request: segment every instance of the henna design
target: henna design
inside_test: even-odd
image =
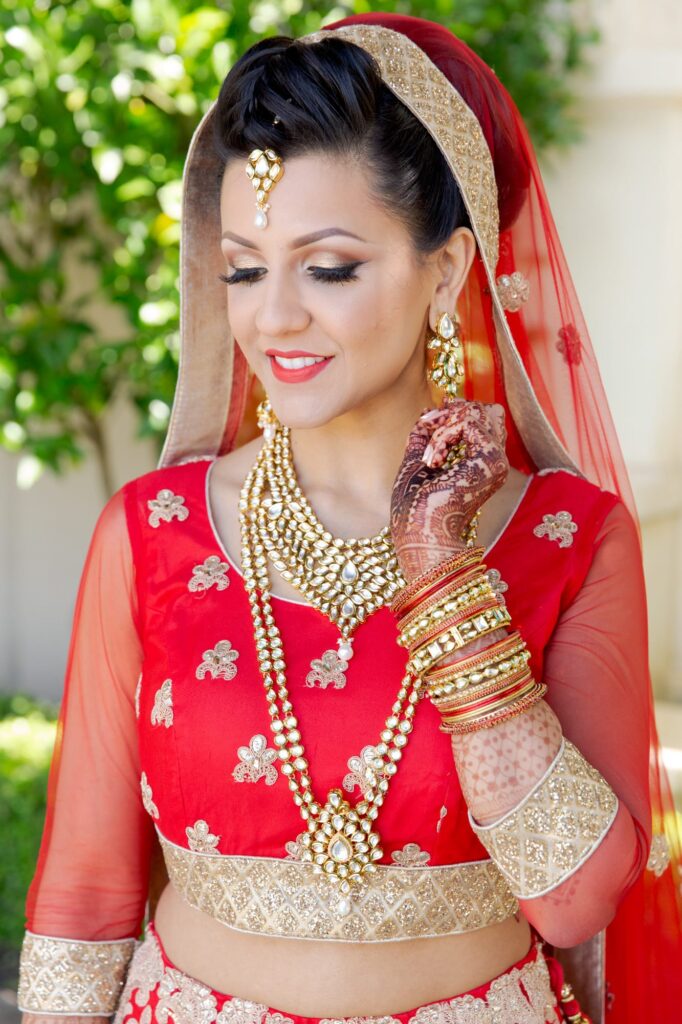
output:
[[[401,570],[408,582],[464,547],[460,535],[481,505],[504,483],[509,471],[509,464],[505,451],[504,409],[500,405],[455,399],[422,415],[410,432],[404,456],[394,484],[391,502],[391,533]],[[466,446],[465,454],[452,466],[445,461],[453,447],[463,441]]]
[[[480,824],[487,825],[497,820],[516,806],[543,775],[558,752],[563,730],[558,718],[545,700],[540,700],[523,713],[492,727],[466,734],[452,736],[452,748],[463,794],[473,816]]]

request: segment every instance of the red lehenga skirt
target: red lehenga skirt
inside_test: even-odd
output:
[[[561,1006],[563,975],[559,962],[544,953],[542,940],[536,934],[528,953],[497,977],[463,994],[389,1015],[339,1018],[324,1018],[303,1016],[217,991],[179,970],[168,958],[151,921],[147,926],[144,940],[138,944],[132,958],[113,1024],[260,1024],[554,1024],[566,1021],[580,1010],[575,1001]],[[583,1015],[584,1024],[590,1024],[589,1018]]]

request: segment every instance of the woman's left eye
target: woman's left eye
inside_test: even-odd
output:
[[[356,261],[337,267],[309,267],[308,271],[313,279],[329,283],[340,283],[357,279],[356,268],[367,261]],[[263,275],[260,268],[250,268],[246,269],[236,268],[229,277],[221,273],[218,275],[219,279],[229,285],[243,283],[250,285],[256,283]]]

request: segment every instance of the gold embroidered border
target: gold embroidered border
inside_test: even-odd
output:
[[[149,1004],[150,991],[156,990],[159,997],[154,1019],[163,1020],[191,1021],[195,1024],[293,1024],[292,1018],[261,1003],[232,996],[227,998],[219,1011],[215,990],[163,962],[159,942],[150,930],[135,952],[124,992],[112,1024],[119,1024]],[[538,1024],[556,1020],[557,1001],[540,943],[536,943],[537,957],[519,968],[514,967],[493,981],[483,998],[465,994],[419,1007],[408,1017],[408,1024]],[[318,1024],[398,1024],[398,1019],[392,1015],[344,1018],[321,1018]]]
[[[556,757],[543,776],[519,805],[498,821],[488,826],[478,825],[469,811],[468,817],[473,829],[507,879],[513,892],[521,899],[539,897],[559,886],[584,863],[602,841],[615,819],[619,804],[618,798],[599,771],[589,763],[570,741],[564,737]]]
[[[327,879],[313,872],[311,863],[286,859],[201,853],[175,845],[158,832],[171,883],[190,905],[239,930],[285,937],[373,942],[462,933],[506,920],[518,910],[518,904],[497,866],[490,860],[454,865],[408,868],[377,864],[375,873],[357,885],[349,915],[340,919],[331,910],[336,892]]]
[[[101,942],[83,941],[35,934],[27,930],[22,944],[18,993],[18,1008],[23,1012],[80,1015],[111,1015],[115,1010],[135,944],[135,938]]]
[[[452,84],[421,48],[401,32],[374,25],[349,25],[330,30],[322,30],[300,37],[300,42],[311,43],[328,39],[332,33],[358,45],[373,56],[378,63],[383,81],[431,132],[447,159],[469,213],[472,227],[493,273],[497,265],[499,244],[499,214],[493,161],[479,121]]]

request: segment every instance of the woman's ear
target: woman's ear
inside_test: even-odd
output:
[[[438,318],[443,311],[452,314],[455,310],[458,298],[473,263],[477,247],[475,237],[468,227],[460,227],[455,230],[446,244],[441,248],[434,261],[434,287],[429,312],[429,323],[434,332]]]

